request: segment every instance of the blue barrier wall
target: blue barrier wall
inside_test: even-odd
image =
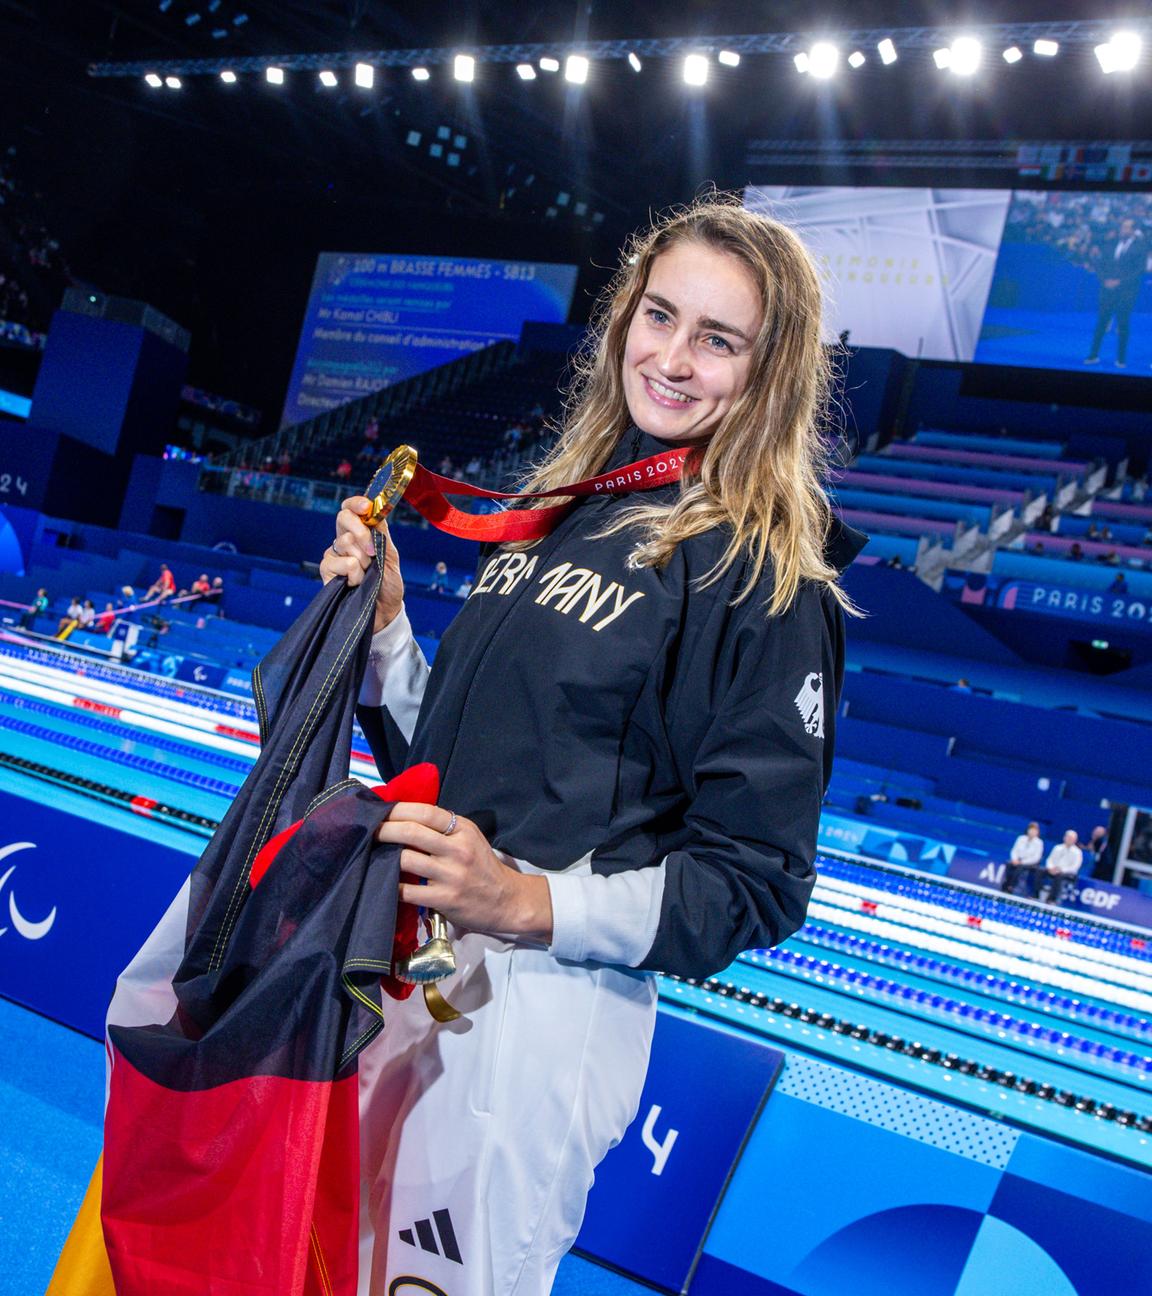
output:
[[[0,869],[7,929],[0,936],[0,994],[96,1038],[103,1038],[105,1014],[116,979],[159,920],[182,885],[205,842],[141,820],[137,834],[109,825],[104,814],[93,816],[90,803],[76,802],[75,811],[52,804],[69,798],[45,787],[42,801],[32,801],[0,788]],[[23,920],[16,923],[12,904]]]
[[[1018,764],[1028,764],[1041,773],[1047,759],[1057,762],[1061,770],[1075,770],[1128,783],[1146,783],[1152,797],[1152,728],[961,693],[949,689],[866,672],[851,672],[846,676],[843,695],[852,717],[958,738],[957,751],[991,753]],[[994,782],[999,770],[989,769],[989,780]]]
[[[934,652],[1002,664],[1020,664],[1020,658],[963,613],[909,573],[858,564],[853,564],[844,575],[843,585],[854,601],[867,615],[851,621],[848,632],[852,641],[869,640],[894,643],[906,648],[922,648]]]

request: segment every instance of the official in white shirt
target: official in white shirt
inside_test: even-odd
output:
[[[1047,858],[1044,875],[1040,882],[1038,898],[1047,903],[1058,903],[1063,895],[1065,885],[1079,873],[1083,859],[1083,853],[1078,844],[1078,834],[1073,830],[1067,830],[1064,835],[1063,842],[1052,849]]]
[[[1029,822],[1025,834],[1018,836],[1011,850],[1009,861],[1005,864],[1001,887],[1004,893],[1013,894],[1021,874],[1025,876],[1025,891],[1031,898],[1035,898],[1038,869],[1044,853],[1044,843],[1039,834],[1039,825],[1035,822]]]

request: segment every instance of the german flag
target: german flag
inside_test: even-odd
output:
[[[48,1292],[57,1296],[356,1296],[359,1213],[357,1055],[384,1026],[382,987],[399,997],[411,989],[389,978],[396,961],[416,945],[416,912],[398,904],[399,848],[375,842],[375,829],[397,800],[435,802],[439,779],[433,766],[416,767],[377,789],[347,777],[353,713],[368,650],[380,563],[375,576],[352,591],[339,581],[328,584],[253,674],[262,745],[257,763],[179,896],[118,984],[106,1032],[110,1070],[104,1154]]]

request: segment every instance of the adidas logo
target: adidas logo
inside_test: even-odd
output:
[[[417,1246],[425,1252],[436,1255],[442,1255],[450,1261],[459,1264],[463,1263],[449,1211],[445,1209],[432,1211],[432,1219],[422,1219],[415,1221],[413,1228],[400,1230],[398,1234],[401,1241],[411,1246]]]
[[[821,673],[808,673],[794,701],[803,721],[805,730],[808,734],[824,739],[824,704]]]

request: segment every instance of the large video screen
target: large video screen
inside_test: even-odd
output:
[[[956,190],[896,188],[773,187],[747,189],[744,204],[795,227],[815,255],[824,273],[827,298],[825,329],[831,339],[847,330],[853,345],[891,347],[909,356],[951,360],[973,359],[1011,193],[1006,190]]]
[[[501,340],[517,340],[526,321],[565,322],[578,276],[574,265],[383,254],[368,255],[330,252],[319,255],[282,419],[282,426],[297,423]]]
[[[827,294],[824,328],[829,341],[846,331],[850,344],[894,348],[911,357],[1072,369],[1098,367],[1146,374],[1152,358],[1152,283],[1149,279],[1152,194],[904,188],[764,187],[745,190],[745,204],[794,226],[818,259]]]
[[[1152,193],[1025,191],[1013,193],[975,359],[992,363],[1057,368],[1096,366],[1106,370],[1123,369],[1147,375],[1152,359],[1152,282],[1149,278],[1149,235],[1152,231]]]

